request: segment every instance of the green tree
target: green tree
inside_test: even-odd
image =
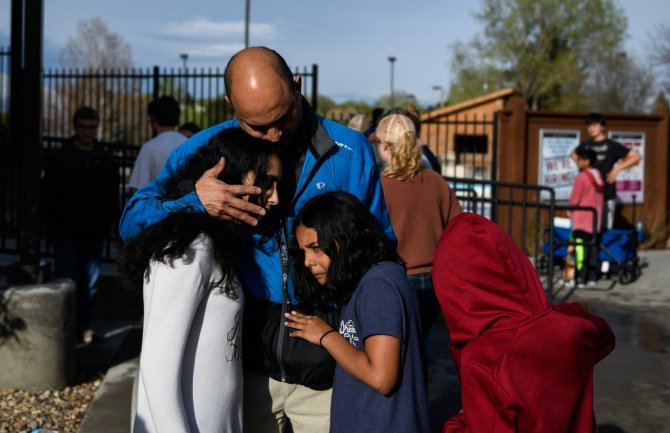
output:
[[[395,90],[393,97],[393,103],[391,103],[391,99],[390,95],[385,95],[376,101],[374,105],[384,108],[404,107],[409,105],[413,105],[418,106],[419,104],[417,99],[415,95],[407,92],[403,90]]]
[[[372,110],[370,105],[363,101],[349,100],[342,103],[334,105],[325,112],[325,116],[338,122],[345,124],[356,114],[365,114],[369,116]]]
[[[133,63],[130,45],[116,33],[112,32],[100,17],[78,22],[75,35],[70,37],[60,56],[61,65],[65,68],[77,69],[78,77],[68,81],[68,86],[57,86],[50,90],[50,96],[45,93],[44,114],[44,124],[50,127],[45,129],[45,134],[54,135],[64,131],[66,135],[72,134],[70,116],[78,107],[86,105],[97,109],[100,114],[100,126],[98,138],[104,141],[139,144],[151,136],[146,119],[128,115],[128,111],[139,104],[145,109],[146,105],[137,91],[138,84],[129,79],[111,77],[115,74],[120,74],[119,70],[132,68]],[[63,111],[69,114],[62,116]]]
[[[450,95],[455,100],[470,98],[502,87],[513,86],[533,109],[573,109],[584,103],[581,93],[582,85],[593,69],[604,60],[601,53],[622,52],[627,22],[621,10],[616,7],[613,0],[482,0],[482,8],[474,17],[485,26],[483,32],[467,44],[459,44],[453,47],[452,69],[456,78],[450,89]]]
[[[359,100],[348,100],[337,105],[340,108],[347,109],[354,112],[359,113],[366,114],[370,115],[372,108],[367,102]]]
[[[324,116],[337,105],[335,101],[331,98],[327,96],[319,94],[317,98],[317,103],[318,101],[317,108],[318,114]]]
[[[656,81],[652,66],[644,64],[635,58],[631,59],[624,53],[616,53],[603,59],[591,72],[583,87],[583,94],[587,101],[589,110],[601,112],[635,112],[640,113],[647,112],[656,90]]]
[[[670,92],[670,25],[661,25],[652,33],[652,60],[658,71],[662,86],[665,92]]]
[[[60,61],[62,66],[70,68],[95,69],[129,68],[133,66],[132,53],[130,45],[122,39],[120,35],[111,31],[103,20],[99,17],[95,17],[89,20],[80,21],[77,26],[76,35],[68,40],[66,47],[61,53]]]

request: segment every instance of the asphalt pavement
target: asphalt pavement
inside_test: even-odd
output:
[[[670,309],[670,250],[658,250],[639,253],[644,265],[641,276],[631,284],[621,285],[615,279],[599,281],[598,286],[572,290],[566,288],[556,293],[559,300],[583,302],[593,313],[603,316],[614,330],[617,340],[616,350],[595,367],[595,416],[601,433],[670,433],[670,324],[667,319]],[[107,287],[102,289],[103,298],[96,328],[100,331],[96,341],[79,349],[81,366],[90,369],[106,369],[105,379],[80,429],[81,433],[104,432],[130,432],[130,414],[132,381],[136,371],[141,340],[141,299],[121,291],[110,280]],[[456,372],[448,352],[448,334],[441,317],[436,324],[434,357],[428,387],[431,421],[434,431],[438,433],[441,422],[460,409],[459,388]]]

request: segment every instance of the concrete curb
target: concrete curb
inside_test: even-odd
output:
[[[133,383],[139,367],[139,356],[129,361],[124,362],[109,369],[88,410],[77,433],[129,433],[131,426],[131,398],[133,390]]]
[[[639,251],[639,257],[644,265],[641,275],[638,280],[628,285],[623,285],[613,281],[600,281],[595,288],[577,289],[568,301],[589,302],[600,302],[628,307],[633,307],[654,310],[667,310],[670,305],[670,250],[651,250],[649,251]]]

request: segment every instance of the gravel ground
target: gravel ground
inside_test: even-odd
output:
[[[91,402],[96,391],[102,382],[102,378],[94,378],[64,389],[60,391],[50,390],[36,391],[14,390],[0,390],[0,433],[21,433],[30,432],[35,428],[41,428],[51,430],[60,433],[76,433]]]

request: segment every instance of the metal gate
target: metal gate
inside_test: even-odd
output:
[[[447,118],[430,118],[422,120],[421,129],[421,135],[442,164],[442,174],[446,176],[491,181],[497,180],[498,124],[498,112],[491,117],[472,115],[454,115]]]
[[[554,264],[554,240],[553,223],[556,212],[556,202],[553,188],[537,185],[531,185],[506,182],[449,177],[445,177],[452,187],[464,211],[480,214],[497,223],[527,255],[535,266],[542,280],[549,301],[554,299],[554,267],[547,264]]]

